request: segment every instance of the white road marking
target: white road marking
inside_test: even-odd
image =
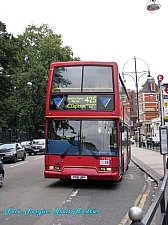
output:
[[[29,162],[30,161],[26,161],[12,166],[10,168],[16,167],[20,165],[22,165]]]
[[[10,168],[16,167],[27,163],[30,161],[26,161],[24,162],[18,163],[14,165],[10,166]],[[41,156],[39,157],[38,157],[32,160],[37,160],[42,158],[43,157],[45,156]]]
[[[40,157],[33,159],[35,160],[39,159],[44,157],[45,156],[40,156]]]
[[[68,202],[71,202],[72,198],[75,197],[78,193],[80,189],[75,189],[77,190],[73,190],[72,192],[68,197],[68,199],[65,199],[67,200],[62,203]]]

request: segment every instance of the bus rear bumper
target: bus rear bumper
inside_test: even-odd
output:
[[[113,171],[107,172],[101,171],[103,172],[98,172],[94,169],[80,168],[64,168],[64,170],[60,172],[59,171],[51,170],[45,170],[44,173],[44,177],[47,178],[51,178],[68,179],[72,179],[72,176],[85,177],[85,180],[110,180],[119,181],[120,179],[118,171]]]

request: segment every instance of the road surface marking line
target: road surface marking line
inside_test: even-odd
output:
[[[43,156],[40,156],[40,157],[33,159],[36,160],[43,158]]]
[[[146,199],[149,194],[151,188],[152,187],[148,185],[146,192],[147,193],[144,193],[139,204],[139,206],[142,210],[143,209]]]
[[[11,166],[10,168],[16,167],[20,165],[22,165],[29,162],[30,161],[27,161],[20,163],[16,165]]]
[[[78,193],[80,189],[76,189],[75,191],[74,189],[68,197],[66,201],[64,202],[71,202],[72,198],[76,196]]]
[[[141,202],[141,197],[142,199],[144,194],[141,193],[145,193],[144,192],[146,188],[146,184],[145,184],[140,195],[139,194],[135,201],[133,206],[137,206],[138,202]],[[119,225],[123,225],[127,223],[125,222],[128,222],[129,218],[128,213],[128,211],[120,222]]]

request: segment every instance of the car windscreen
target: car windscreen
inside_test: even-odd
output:
[[[44,145],[45,143],[45,141],[44,140],[41,140],[37,141],[33,141],[32,145],[33,144]]]
[[[160,140],[159,137],[153,137],[153,139],[152,137],[153,141],[159,141]]]
[[[15,144],[2,144],[4,145],[0,145],[0,152],[3,152],[11,150],[15,148]]]

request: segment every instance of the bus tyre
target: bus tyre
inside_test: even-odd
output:
[[[126,170],[130,169],[129,168],[128,163],[127,166]]]
[[[124,172],[124,157],[122,160],[122,172],[121,170],[123,176]]]
[[[122,174],[119,179],[119,182],[121,182],[123,177]]]

